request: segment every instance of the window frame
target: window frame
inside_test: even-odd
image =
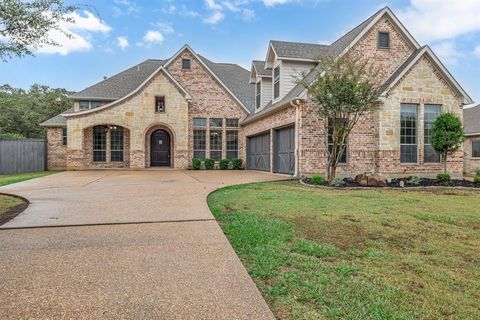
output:
[[[195,129],[197,130],[193,130],[193,137],[192,141],[193,145],[193,158],[197,158],[202,160],[206,159],[206,144],[207,130],[203,129]],[[198,133],[202,133],[203,134],[199,137],[202,138],[203,136],[203,141],[204,142],[200,141],[201,147],[203,146],[203,148],[197,148],[199,142],[197,139],[199,138]],[[203,152],[203,157],[195,154],[199,152]]]
[[[333,133],[333,120],[330,116],[327,121],[327,149],[330,153],[332,148],[333,150],[333,137],[332,139]],[[338,163],[338,165],[348,165],[348,159],[349,161],[348,152],[349,151],[348,136],[347,138],[346,147],[344,152]],[[329,130],[332,129],[332,132]]]
[[[85,111],[90,109],[90,101],[82,100],[80,101],[79,102],[79,110],[81,111]],[[82,108],[82,103],[85,104],[87,104],[87,107],[86,108]]]
[[[233,159],[238,158],[239,140],[239,131],[237,130],[226,130],[226,159]],[[229,140],[229,135],[232,135],[230,134],[235,134],[235,138],[232,144],[232,140]],[[235,153],[234,157],[229,156],[229,153]]]
[[[424,119],[423,123],[424,127],[424,148],[423,153],[424,163],[433,164],[437,164],[441,162],[441,157],[433,148],[430,141],[431,137],[430,131],[432,130],[433,122],[439,117],[442,112],[442,104],[424,104]],[[427,114],[434,112],[427,112],[427,108],[431,107],[436,107],[439,109],[434,120],[427,119]],[[436,157],[433,161],[429,159],[427,160],[426,156],[427,148],[432,148],[434,153]]]
[[[94,126],[92,130],[93,130],[92,135],[92,154],[93,162],[106,162],[107,160],[106,156],[107,146],[107,126],[101,125],[97,126]],[[100,141],[100,143],[103,148],[97,148],[98,144],[96,140],[100,139],[96,136],[96,130],[100,129],[101,127],[103,130],[103,135],[99,136],[105,141]],[[96,157],[96,155],[100,155],[98,154],[103,155],[100,160]]]
[[[419,104],[402,103],[400,113],[400,164],[418,164],[418,144],[419,114],[418,109],[419,111]],[[407,107],[415,107],[415,117],[414,121],[415,123],[415,127],[408,126],[404,126],[404,123],[408,121],[413,121],[408,119],[404,120],[402,115],[409,112],[401,110]],[[402,151],[402,147],[406,147],[408,146],[414,146],[415,154],[415,161],[410,161],[402,160],[402,155],[404,155],[404,151]],[[416,143],[411,143],[401,142],[414,138]],[[410,134],[407,135],[408,130],[410,130]],[[411,133],[414,132],[414,134]]]
[[[190,71],[191,69],[191,59],[187,58],[182,58],[181,64],[183,72],[184,71]],[[188,67],[185,67],[185,63],[188,63]]]
[[[223,118],[209,118],[209,126],[212,128],[223,128]],[[221,125],[219,126],[213,124],[213,123],[218,120],[222,121],[221,122]]]
[[[378,42],[377,40],[378,49],[390,49],[391,47],[391,45],[390,32],[386,31],[379,31],[378,34]],[[387,46],[382,46],[382,40],[381,36],[384,35],[388,36],[387,37]]]
[[[276,99],[280,97],[280,77],[281,72],[280,65],[279,65],[273,69],[273,95],[274,99]],[[277,75],[275,74],[278,73]]]
[[[207,118],[195,117],[192,120],[192,126],[196,128],[206,128],[207,126]],[[199,125],[195,123],[197,119],[197,121],[203,121],[203,125]]]
[[[90,105],[89,109],[94,109],[98,108],[102,106],[102,102],[100,101],[90,101]],[[94,107],[94,104],[98,104],[98,106]]]
[[[164,96],[155,96],[155,113],[165,113],[166,111],[166,97]],[[163,100],[163,110],[161,111],[159,111],[158,106],[158,104],[159,100]]]
[[[68,132],[67,127],[63,127],[62,130],[62,144],[63,146],[67,146],[68,140]]]
[[[237,118],[227,118],[225,121],[227,129],[228,128],[238,128],[239,126],[239,119]],[[235,123],[235,125],[229,125],[229,121],[234,121]]]
[[[217,161],[222,159],[223,145],[223,130],[219,129],[221,130],[210,130],[209,135],[209,141],[210,145],[209,154],[209,158],[214,160]],[[219,141],[213,141],[214,136],[216,138],[214,139],[219,139]],[[212,148],[215,147],[217,148]]]
[[[476,139],[478,140],[472,140],[471,149],[472,147],[471,157],[477,159],[479,159],[480,157],[480,140]],[[476,143],[478,146],[478,153],[475,154],[474,152],[475,148],[474,147]]]
[[[124,128],[120,126],[119,126],[110,127],[110,162],[124,162],[124,151],[125,145],[124,132]],[[118,145],[117,142],[121,142],[121,148],[119,148],[120,143]],[[121,155],[118,158],[117,155]]]
[[[259,80],[256,84],[256,95],[255,99],[256,103],[256,107],[257,109],[261,108],[261,80]]]

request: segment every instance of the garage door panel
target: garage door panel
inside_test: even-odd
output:
[[[274,171],[280,173],[294,174],[295,168],[295,145],[294,126],[289,127],[276,130],[275,138],[274,159],[275,166]]]
[[[247,169],[256,170],[266,171],[270,171],[270,133],[266,133],[260,135],[247,138]]]

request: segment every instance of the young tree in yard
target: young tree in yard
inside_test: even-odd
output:
[[[59,46],[60,44],[49,38],[48,31],[57,30],[64,33],[68,38],[73,36],[61,28],[61,23],[66,22],[73,22],[73,18],[69,14],[76,10],[76,7],[71,5],[65,5],[62,0],[0,0],[0,59],[4,61],[15,56],[22,57],[26,55],[33,55],[32,50],[36,49],[44,45],[48,45]]]
[[[447,173],[447,157],[451,154],[459,149],[464,139],[464,131],[462,123],[459,117],[452,113],[443,113],[434,121],[432,128],[432,145],[436,152],[437,152],[441,155],[444,166],[444,173]]]
[[[330,130],[332,147],[327,149],[328,158],[327,171],[327,181],[331,182],[335,177],[338,163],[346,150],[348,138],[352,130],[364,114],[377,109],[379,97],[382,91],[382,86],[378,80],[377,73],[369,64],[346,55],[337,59],[327,58],[320,60],[320,65],[324,72],[319,72],[312,83],[305,83],[305,80],[301,80],[307,89],[310,97],[318,106],[318,112],[325,120],[325,132],[328,132],[328,123],[330,119],[331,125]]]

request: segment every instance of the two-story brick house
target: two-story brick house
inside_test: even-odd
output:
[[[335,57],[350,54],[367,60],[380,70],[386,88],[381,98],[379,111],[366,114],[349,137],[347,150],[338,173],[351,175],[364,172],[374,172],[387,175],[426,174],[442,171],[440,159],[429,144],[431,125],[440,112],[450,111],[462,117],[463,106],[473,101],[446,69],[429,47],[419,45],[388,7],[377,12],[331,45],[270,41],[265,61],[253,61],[250,72],[234,64],[215,63],[199,55],[187,45],[168,60],[148,60],[73,95],[74,108],[42,124],[48,128],[49,168],[85,169],[117,167],[139,169],[154,166],[169,166],[175,168],[188,168],[193,157],[215,159],[240,157],[246,161],[246,168],[301,175],[325,172],[329,141],[324,119],[319,117],[303,85],[297,83],[299,74],[306,74],[305,82],[312,81],[321,69],[318,59],[326,55]],[[448,168],[451,173],[460,175],[463,171],[463,150],[449,159]]]

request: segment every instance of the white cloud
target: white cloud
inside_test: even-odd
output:
[[[152,30],[148,30],[142,39],[144,41],[136,44],[142,46],[146,46],[148,47],[153,44],[157,44],[159,45],[163,43],[164,39],[164,37],[161,32]]]
[[[179,10],[180,15],[190,17],[195,17],[199,16],[199,13],[193,10],[188,9],[185,5],[182,5],[180,11]]]
[[[139,6],[134,2],[127,0],[115,0],[113,1],[117,6],[113,6],[114,16],[132,15],[130,14],[137,13],[139,10]]]
[[[175,30],[174,29],[171,23],[165,22],[154,22],[156,23],[152,23],[152,27],[153,26],[157,28],[162,32],[165,34],[169,34],[174,33]]]
[[[223,12],[219,11],[215,11],[208,17],[203,19],[204,22],[208,24],[216,24],[222,20],[223,20],[225,16]]]
[[[123,50],[125,50],[129,45],[129,44],[128,40],[126,36],[120,36],[118,37],[117,38],[117,45]]]
[[[479,16],[480,8],[480,1],[476,0],[465,0],[453,2],[450,0],[411,0],[410,6],[406,9],[397,11],[399,16],[409,30],[411,30],[413,35],[421,41],[425,42],[452,39],[466,34],[480,31],[480,20]],[[263,0],[266,1],[276,1],[274,0]]]
[[[280,4],[285,4],[293,1],[291,0],[263,0],[264,5],[269,6],[269,7],[274,6]]]
[[[204,0],[206,5],[208,9],[213,10],[218,10],[216,11],[222,10],[222,6],[216,3],[215,0]]]
[[[480,45],[478,45],[474,50],[474,54],[478,57],[480,58]]]
[[[36,52],[43,54],[55,54],[66,55],[73,52],[89,51],[92,47],[91,38],[94,33],[100,33],[107,34],[112,28],[92,13],[88,11],[82,11],[83,15],[79,14],[76,12],[68,14],[69,17],[73,19],[74,22],[63,22],[59,24],[59,27],[72,36],[70,38],[62,32],[57,30],[53,30],[48,33],[48,38],[59,44],[59,46],[45,45],[37,48]]]
[[[439,56],[441,60],[448,64],[453,65],[457,64],[460,58],[461,58],[465,55],[459,51],[458,50],[454,41],[447,40],[447,41],[442,42],[433,46],[433,51]]]
[[[244,9],[243,8],[242,13],[243,20],[248,21],[250,21],[254,19],[255,18],[255,14],[254,10],[250,9]]]
[[[163,12],[168,14],[172,14],[176,12],[177,10],[176,6],[172,4],[162,9]]]

